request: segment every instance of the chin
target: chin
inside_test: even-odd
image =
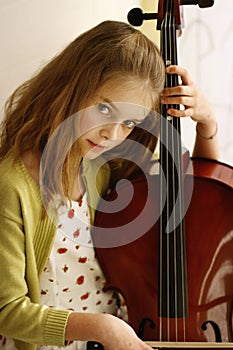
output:
[[[86,153],[83,158],[86,159],[91,160],[95,159],[101,155],[101,154],[105,152],[97,152],[99,153],[92,151],[90,151]]]

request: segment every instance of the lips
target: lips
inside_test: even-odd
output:
[[[101,145],[96,144],[90,140],[88,138],[87,142],[88,141],[89,146],[93,149],[97,151],[101,151],[105,150],[105,147]]]

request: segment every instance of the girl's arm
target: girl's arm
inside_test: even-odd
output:
[[[127,323],[120,319],[112,315],[108,314],[103,314],[81,313],[74,312],[69,315],[66,330],[66,335],[65,333],[66,340],[82,340],[84,341],[89,340],[101,343],[105,350],[151,350],[151,347],[147,345],[141,340],[137,336],[133,330]]]

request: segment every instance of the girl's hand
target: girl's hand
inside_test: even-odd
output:
[[[66,340],[74,340],[91,341],[98,342],[103,345],[105,350],[151,350],[152,348],[139,339],[133,329],[124,321],[116,317],[109,314],[102,314],[80,313],[74,312],[69,315],[66,330]]]
[[[181,79],[182,83],[178,86],[170,88],[165,88],[162,94],[161,103],[166,104],[179,104],[183,105],[185,109],[183,110],[171,109],[173,108],[168,109],[168,114],[175,117],[190,117],[196,122],[204,125],[211,124],[215,125],[216,122],[213,110],[211,106],[203,94],[200,93],[193,82],[187,70],[179,66],[172,65],[166,68],[166,72],[169,74],[177,74]]]
[[[105,350],[151,350],[151,347],[147,345],[141,340],[137,336],[133,329],[124,321],[116,317],[111,315],[106,315],[110,318],[106,324],[107,328],[104,338],[102,342]]]
[[[174,117],[189,117],[196,122],[196,138],[193,153],[193,157],[202,157],[212,159],[219,159],[219,150],[217,134],[218,130],[218,127],[214,111],[204,95],[197,89],[190,76],[187,70],[179,66],[172,65],[166,68],[166,72],[169,74],[177,74],[180,78],[182,83],[178,86],[170,88],[165,88],[162,93],[161,103],[166,104],[180,104],[184,106],[184,110],[179,110],[174,108],[170,108],[167,110],[168,114]]]

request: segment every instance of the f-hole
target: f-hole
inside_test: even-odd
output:
[[[149,318],[145,318],[140,322],[138,330],[138,337],[143,340],[144,340],[144,330],[146,325],[149,324],[149,327],[152,329],[156,328],[155,327],[155,323]]]
[[[215,335],[215,340],[217,343],[221,343],[222,341],[221,333],[218,325],[213,321],[207,321],[202,324],[201,329],[204,331],[206,331],[208,327],[208,325],[209,323],[212,327],[214,331]]]

